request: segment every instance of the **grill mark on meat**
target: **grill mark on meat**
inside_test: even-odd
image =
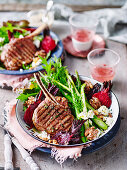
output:
[[[28,39],[25,40],[25,44],[24,42],[24,38],[23,40],[23,44],[27,49],[31,49],[32,48],[35,50],[36,49],[35,45],[34,45],[32,40]],[[29,52],[33,53],[31,54],[34,54],[34,51],[33,50]],[[32,46],[31,45],[32,42]]]
[[[6,58],[10,58],[8,59],[13,60],[11,61],[19,66],[19,67],[22,66],[21,62],[22,64],[22,60],[19,59],[19,54],[18,54],[16,49],[14,52],[13,48],[11,49],[12,48],[8,49],[8,57]]]
[[[20,45],[19,47],[17,43],[16,46],[16,50],[20,55],[23,59],[23,60],[27,60],[31,61],[34,55],[32,54],[35,54],[30,52],[31,50],[31,48],[26,49],[27,44],[26,46],[24,42],[24,44],[20,44]],[[23,50],[21,50],[22,47]]]
[[[68,106],[68,102],[66,98],[59,97],[55,97],[55,98],[59,104],[63,103],[63,107],[54,103],[49,99],[47,98],[42,102],[39,105],[35,110],[32,119],[35,126],[38,130],[44,130],[48,133],[52,135],[53,135],[57,132],[62,131],[69,131],[69,130],[72,125],[72,123],[74,119],[73,115],[72,115],[70,110]],[[45,105],[49,107],[46,109],[45,110]]]
[[[10,48],[8,51],[8,56],[6,60],[6,62],[9,58],[11,62],[12,60],[12,62],[11,66],[8,66],[11,67],[12,66],[13,68],[13,65],[17,65],[18,67],[21,66],[20,60],[17,61],[17,59],[15,55],[15,54],[12,53],[11,50]],[[15,64],[13,64],[13,63],[14,63]]]
[[[55,130],[59,129],[60,125],[57,125],[62,123],[60,122],[59,124],[59,121],[64,120],[66,121],[64,122],[68,121],[68,120],[70,117],[71,116],[66,114],[68,113],[63,113],[64,111],[64,109],[59,109],[57,113],[58,114],[54,114],[54,115],[50,117],[49,122],[48,120],[45,126],[48,127],[48,131],[52,131],[52,127],[54,127],[54,130],[57,129]],[[56,115],[60,115],[57,117],[59,118],[55,118]],[[62,125],[61,127],[63,128]]]
[[[50,106],[44,113],[43,111],[43,114],[39,117],[39,121],[42,122],[42,120],[43,120],[47,117],[47,113],[50,113],[52,109]]]
[[[50,117],[47,121],[47,123],[45,120],[46,124],[45,125],[46,127],[51,125],[52,123],[52,126],[56,125],[59,121],[60,119],[55,116],[59,116],[58,115],[60,116],[64,111],[64,109],[60,109],[62,110],[59,109],[57,110],[55,110],[54,114],[50,116]]]
[[[52,109],[49,107],[45,110],[43,110],[43,109],[39,111],[40,116],[38,118],[39,122],[43,121],[42,120],[43,118],[44,120],[44,118],[47,114],[48,111],[49,113]],[[42,111],[43,111],[43,112],[42,113]]]
[[[63,129],[65,128],[61,126],[63,125],[64,127],[64,123],[68,120],[70,119],[70,115],[67,115],[63,118],[65,119],[63,119],[56,125],[56,129],[62,130]]]
[[[51,112],[47,113],[47,115],[44,119],[43,117],[43,125],[45,126],[47,126],[53,122],[55,120],[56,123],[55,124],[59,123],[56,121],[56,118],[59,117],[60,117],[60,116],[64,111],[66,109],[60,108],[57,104],[52,111],[51,109]],[[59,122],[60,118],[59,118],[57,119]],[[48,106],[51,107],[53,106]],[[46,122],[46,125],[44,125],[45,124]],[[49,114],[51,115],[48,115]],[[41,121],[42,121],[42,120],[41,119]]]
[[[27,50],[25,48],[23,49],[24,51],[23,50],[24,57],[23,61],[24,60],[26,64],[32,62],[34,55],[29,54]]]
[[[62,123],[61,126],[57,129],[60,131],[64,131],[68,129],[70,129],[70,128],[72,124],[68,123],[70,122],[65,122],[63,127]]]
[[[27,53],[31,56],[35,55],[34,54],[34,50],[30,50],[31,48],[32,47],[28,45],[30,44],[25,44],[24,42],[24,48],[26,52]]]
[[[27,44],[24,43],[25,48],[29,50],[30,49],[31,49],[31,45],[29,43]],[[32,50],[28,51],[33,55],[35,54],[34,50]],[[37,49],[35,48],[34,48],[35,50]],[[32,46],[32,48],[33,48],[33,47]]]
[[[48,114],[49,110],[47,111],[46,111],[49,107],[51,111],[52,110],[52,106],[51,108],[52,103],[50,99],[48,102],[48,105],[46,101],[45,100],[43,104],[43,101],[38,107],[38,113],[37,118],[40,119],[40,115],[41,117],[44,112],[47,112]],[[45,115],[47,113],[43,114]]]
[[[47,108],[43,107],[41,106],[42,105],[38,106],[38,112],[36,116],[36,117],[38,120],[40,116],[44,113]],[[36,113],[35,112],[35,114],[36,114]]]
[[[22,47],[23,51],[22,49],[22,52],[20,48],[16,46],[16,51],[19,55],[18,59],[23,59],[20,61],[22,61],[26,60],[31,61],[31,58],[30,58],[28,53],[25,52],[25,48]]]
[[[26,59],[25,57],[27,63],[27,60],[31,61],[33,59],[34,55],[28,51],[30,50],[25,48],[24,49],[24,56],[25,56],[29,57]]]
[[[43,121],[43,125],[45,126],[49,126],[47,125],[51,123],[50,122],[54,120],[53,118],[55,114],[56,116],[56,114],[58,110],[58,108],[55,108],[53,111],[52,109],[50,113],[47,113],[47,115]],[[51,118],[52,115],[52,120]]]
[[[21,59],[20,60],[18,56],[20,55],[17,53],[17,51],[14,52],[14,50],[13,49],[10,49],[8,50],[8,58],[10,58],[11,57],[12,61],[13,61],[13,63],[16,63],[17,64],[17,60],[20,63],[20,66],[21,66],[21,62],[23,61]],[[9,57],[9,56],[11,56]]]
[[[66,131],[68,132],[70,129],[72,125],[73,124],[69,124],[69,122],[67,127],[66,125]],[[64,129],[63,131],[65,131]]]
[[[70,116],[67,116],[63,119],[64,121],[61,125],[61,121],[60,123],[58,122],[55,121],[51,122],[50,126],[47,127],[49,128],[47,128],[49,133],[56,133],[56,131],[62,131],[66,130],[68,126],[72,125],[73,124],[69,122],[65,122],[68,121],[70,118]],[[57,124],[59,123],[59,125],[57,128]],[[53,126],[53,130],[52,128]]]
[[[14,50],[11,50],[12,51],[12,53],[16,54],[18,56],[17,58],[21,61],[23,58],[22,58],[22,54],[19,48],[17,48],[17,44],[13,47]],[[14,51],[15,50],[15,51]]]
[[[70,119],[67,120],[67,122],[66,120],[64,124],[65,125],[61,124],[56,132],[61,131],[69,131],[71,126],[72,126],[72,125],[71,121],[68,121],[70,120],[71,120],[71,118],[70,116]],[[72,118],[72,122],[73,120]],[[57,127],[56,128],[57,130]]]
[[[12,59],[16,61],[17,63],[17,58],[15,58],[15,54],[13,54],[11,47],[10,49],[9,47],[7,56],[6,61],[8,59],[12,60]]]
[[[26,64],[27,64],[31,63],[33,60],[34,55],[36,51],[36,48],[32,41],[32,39],[23,38],[21,39],[12,39],[6,47],[3,51],[0,58],[4,65],[5,65],[6,69],[11,70],[16,70],[22,67],[23,60]],[[10,61],[11,61],[11,63],[7,62]]]

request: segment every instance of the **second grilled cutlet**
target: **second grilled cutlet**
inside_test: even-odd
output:
[[[66,98],[62,97],[60,97],[56,96],[55,99],[60,105],[56,104],[49,99],[47,98],[39,104],[39,106],[35,109],[32,120],[33,120],[33,123],[36,128],[37,129],[42,131],[44,130],[51,135],[61,131],[65,131],[68,132],[72,125],[74,118],[69,107],[68,106],[68,100]],[[62,106],[64,107],[61,107]]]
[[[34,55],[36,51],[36,48],[34,44],[33,43],[32,39],[24,38],[19,38],[17,39],[13,39],[5,46],[3,51],[2,52],[0,59],[3,63],[6,69],[9,70],[17,70],[21,68],[22,68],[23,63],[28,64],[30,64],[33,60]]]

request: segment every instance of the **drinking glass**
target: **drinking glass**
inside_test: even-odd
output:
[[[88,14],[76,14],[72,15],[69,19],[70,26],[71,28],[72,42],[73,46],[76,51],[86,51],[90,49],[92,45],[96,29],[96,28],[98,21],[95,17],[92,16],[92,17]]]
[[[101,82],[112,80],[113,80],[113,79],[115,75],[117,66],[120,60],[120,56],[114,51],[110,49],[102,48],[98,49],[96,49],[91,51],[88,55],[89,66],[90,68],[90,73],[93,79],[97,80]]]

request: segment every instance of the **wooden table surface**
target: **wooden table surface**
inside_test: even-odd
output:
[[[109,48],[116,51],[116,52],[120,54],[121,58],[121,60],[118,66],[117,72],[114,80],[113,81],[113,90],[117,96],[119,100],[121,113],[121,119],[122,117],[120,129],[114,139],[105,147],[93,153],[86,155],[84,155],[76,161],[69,159],[63,164],[63,169],[68,170],[109,170],[126,170],[127,168],[127,112],[127,49],[125,45],[115,42],[107,40],[106,43],[108,48]],[[53,159],[49,156],[51,155],[38,151],[33,151],[32,156],[42,170],[57,170],[61,169],[60,165]],[[74,73],[75,69],[77,69],[79,73],[79,74],[87,76],[89,76],[89,68],[87,59],[81,59],[77,58],[67,55],[67,57],[64,63],[64,65],[68,66],[70,73]],[[2,89],[0,89],[0,123],[2,123],[3,122],[2,113],[5,101],[8,100],[12,100],[17,95],[12,92],[13,91]],[[62,38],[69,34],[69,27],[67,23],[62,23],[64,22],[58,23],[58,22],[53,26],[52,30],[59,35],[60,38]],[[14,165],[15,167],[19,167],[23,170],[29,169],[29,168],[26,163],[22,158],[18,150],[13,146],[14,157],[13,158]],[[5,165],[4,164],[4,158],[3,154],[4,150],[3,139],[4,135],[3,131],[0,130],[0,167]]]

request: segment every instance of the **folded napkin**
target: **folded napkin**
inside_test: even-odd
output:
[[[127,44],[127,3],[121,8],[102,9],[85,12],[84,11],[84,15],[85,13],[89,14],[89,19],[92,20],[93,16],[97,18],[99,21],[97,28],[96,33],[100,33],[104,35],[104,37],[112,40],[117,41],[121,43]],[[64,6],[66,5],[60,4],[56,4],[53,6],[55,19],[66,20],[74,13],[71,9],[71,8]],[[93,21],[94,23],[94,20]]]
[[[5,127],[11,134],[15,136],[15,137],[22,146],[26,149],[31,152],[38,147],[51,147],[51,156],[54,157],[55,157],[56,161],[62,165],[63,162],[68,158],[73,158],[75,159],[81,156],[81,152],[84,147],[88,147],[90,145],[85,145],[73,147],[64,148],[60,147],[56,147],[49,145],[48,145],[37,140],[28,135],[21,127],[18,122],[16,118],[16,114],[15,109],[17,100],[15,99],[10,102],[7,102],[5,106],[6,115],[7,119],[7,123],[6,123]]]

